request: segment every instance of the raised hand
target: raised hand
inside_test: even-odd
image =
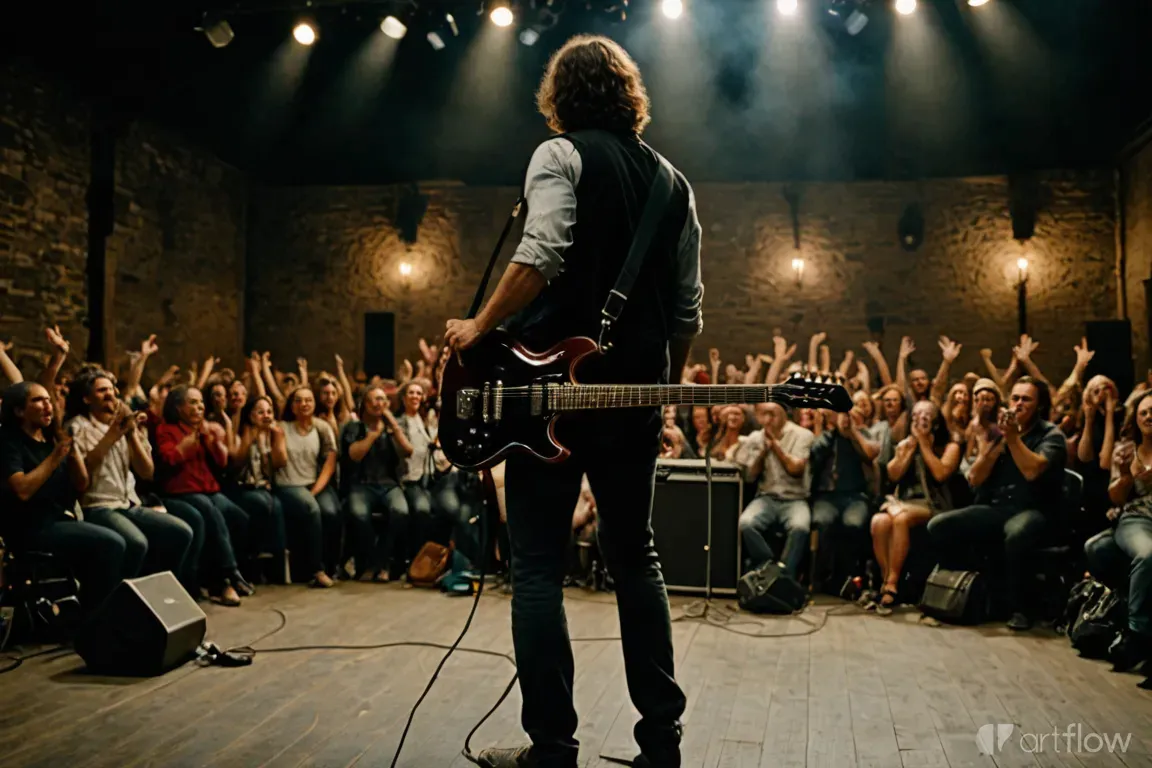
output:
[[[817,345],[822,344],[827,338],[827,332],[818,332],[811,337],[810,344]]]
[[[11,350],[14,346],[12,342],[0,342],[0,352],[7,352]]]
[[[1086,337],[1082,337],[1080,345],[1074,346],[1074,351],[1076,355],[1076,367],[1084,367],[1093,359],[1095,352],[1089,349]]]
[[[140,354],[146,357],[156,354],[160,350],[155,338],[157,338],[156,334],[152,334],[140,344]]]
[[[899,356],[906,359],[915,352],[916,348],[914,343],[911,337],[906,336],[901,339],[899,351]]]
[[[879,355],[880,351],[879,344],[874,341],[864,341],[861,346],[871,355]]]
[[[941,349],[943,359],[950,364],[956,360],[960,353],[962,345],[953,341],[946,336],[941,336],[938,343]]]
[[[339,354],[335,354],[335,362],[337,371],[342,371],[344,368],[344,362],[342,358]]]
[[[45,329],[45,334],[48,341],[59,353],[66,356],[70,351],[70,344],[63,336],[57,324],[53,326]]]
[[[1117,446],[1113,454],[1112,463],[1122,475],[1133,475],[1134,462],[1136,451],[1134,442],[1125,442]]]
[[[1016,358],[1021,362],[1028,362],[1035,350],[1039,348],[1039,343],[1034,341],[1029,335],[1025,334],[1021,336],[1020,345],[1013,347],[1013,352]]]
[[[401,373],[404,381],[412,380],[414,373],[413,366],[410,360],[405,359],[402,364],[401,369]]]
[[[421,338],[418,343],[420,352],[423,359],[429,367],[434,366],[439,355],[439,349],[428,344],[425,339]]]
[[[717,366],[721,363],[720,353],[717,348],[711,348],[709,351],[709,361],[713,366]]]
[[[785,338],[781,336],[774,336],[773,339],[775,361],[781,361],[790,359],[795,353],[797,349],[797,345],[793,343],[790,347]]]

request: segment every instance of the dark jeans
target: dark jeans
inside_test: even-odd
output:
[[[321,571],[335,573],[340,564],[341,532],[340,505],[336,492],[329,486],[315,497],[306,486],[275,487],[274,494],[282,503],[289,542],[289,549],[302,554],[304,567],[309,577]]]
[[[985,505],[975,505],[937,513],[928,522],[927,529],[944,567],[961,569],[978,567],[979,559],[986,552],[1002,551],[1005,582],[1004,592],[1010,611],[1030,613],[1028,586],[1033,574],[1032,555],[1042,544],[1049,527],[1044,516],[1040,511]]]
[[[80,599],[84,612],[88,613],[98,606],[119,582],[121,577],[126,546],[123,537],[114,531],[92,523],[69,520],[52,523],[33,534],[29,541],[30,548],[49,552],[69,568],[80,583]]]
[[[1152,548],[1152,518],[1142,515],[1127,514],[1120,517],[1115,529],[1106,531],[1093,537],[1086,543],[1085,548],[1091,571],[1098,579],[1112,587],[1127,592],[1128,610],[1128,626],[1132,631],[1148,636],[1152,635]],[[1127,584],[1116,584],[1112,576],[1127,570]]]
[[[746,556],[755,569],[777,559],[765,535],[778,526],[782,527],[786,536],[785,546],[782,559],[789,574],[796,577],[808,543],[811,513],[807,500],[777,499],[764,493],[755,497],[739,517],[739,527]]]
[[[442,517],[450,528],[450,537],[456,544],[456,549],[474,565],[479,566],[481,554],[480,529],[478,521],[482,503],[467,487],[460,471],[449,472],[431,487],[432,505],[435,513]]]
[[[162,511],[140,507],[132,507],[127,509],[89,508],[83,511],[85,521],[115,531],[125,540],[125,550],[122,566],[122,578],[129,579],[145,574],[168,571],[178,576],[182,573],[185,559],[192,545],[193,533],[192,528],[180,518]]]
[[[165,506],[168,511],[187,522],[196,534],[202,532],[202,547],[199,553],[201,571],[209,575],[207,586],[213,589],[221,587],[224,579],[237,569],[236,549],[242,549],[247,538],[248,518],[245,512],[221,493],[209,494],[182,494],[164,497]],[[195,588],[199,590],[199,578],[194,578]],[[189,591],[195,596],[197,592]]]
[[[283,508],[280,499],[274,496],[270,490],[259,488],[232,488],[224,494],[247,514],[249,521],[248,550],[245,554],[253,556],[268,553],[280,556],[286,549],[286,534]]]
[[[353,484],[349,490],[347,501],[348,519],[348,540],[345,547],[355,559],[357,574],[376,571],[391,564],[393,576],[399,576],[403,565],[409,509],[404,491],[397,485],[388,486],[363,484]],[[375,512],[385,516],[385,530],[378,540],[372,516]]]
[[[863,493],[834,491],[815,494],[811,500],[812,526],[819,532],[817,564],[818,581],[829,577],[828,565],[832,565],[831,574],[835,580],[863,574],[862,566],[871,552],[870,533],[871,507],[868,499]]]
[[[633,732],[642,752],[662,766],[679,766],[680,721],[686,700],[674,677],[674,661],[668,600],[650,525],[660,418],[638,419],[635,412],[614,416],[607,431],[592,418],[587,428],[563,438],[573,454],[560,464],[546,464],[520,453],[507,458],[505,483],[513,585],[512,628],[522,699],[521,723],[531,739],[541,766],[574,766],[578,757],[577,716],[572,703],[574,663],[564,611],[562,586],[569,563],[572,514],[579,496],[582,476],[586,472],[598,506],[600,547],[615,585],[629,695],[641,717]]]

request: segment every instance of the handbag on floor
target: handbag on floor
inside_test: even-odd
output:
[[[928,577],[919,606],[921,612],[940,621],[957,624],[977,624],[985,621],[989,613],[988,598],[985,579],[979,572],[942,569],[938,564]]]
[[[408,582],[414,586],[427,587],[435,587],[441,577],[448,571],[451,561],[452,549],[432,541],[428,541],[420,550],[411,563],[408,573]]]
[[[1127,607],[1125,599],[1112,590],[1103,585],[1099,585],[1102,589],[1094,590],[1083,604],[1067,633],[1072,645],[1084,658],[1102,659],[1107,657],[1109,648],[1127,622]]]

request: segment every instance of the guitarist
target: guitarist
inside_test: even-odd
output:
[[[616,411],[595,411],[560,420],[557,435],[573,452],[565,462],[546,465],[520,453],[507,458],[505,484],[513,585],[512,628],[523,703],[521,721],[532,742],[528,747],[483,750],[478,760],[491,768],[535,767],[572,768],[578,764],[577,716],[572,702],[574,663],[562,604],[572,514],[586,473],[599,507],[601,548],[616,587],[627,681],[631,698],[642,718],[633,731],[641,752],[634,765],[678,768],[684,695],[675,680],[669,606],[650,524],[656,462],[662,428],[659,408]],[[637,66],[621,46],[605,37],[577,36],[552,56],[536,97],[540,110],[557,135],[541,144],[531,158],[524,191],[528,208],[522,240],[491,298],[474,319],[447,321],[446,343],[465,350],[500,325],[524,345],[541,352],[571,336],[599,337],[602,308],[624,265],[659,166],[659,156],[639,138],[649,119],[649,101]],[[691,187],[680,173],[674,171],[672,190],[622,314],[612,329],[611,350],[580,365],[581,382],[661,385],[683,369],[692,340],[701,330],[700,232]]]

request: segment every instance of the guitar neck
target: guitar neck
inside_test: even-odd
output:
[[[724,405],[768,402],[774,400],[771,386],[763,385],[578,385],[561,388],[550,394],[551,404],[555,410],[571,410],[661,406],[666,405]]]

